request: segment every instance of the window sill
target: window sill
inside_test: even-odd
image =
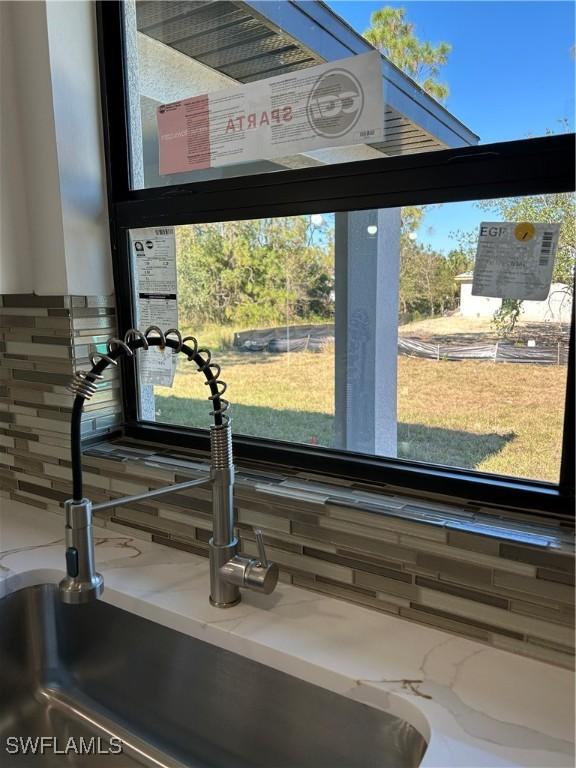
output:
[[[292,471],[274,471],[267,467],[258,467],[252,462],[239,462],[236,477],[237,491],[245,490],[269,503],[292,506],[297,509],[329,507],[347,509],[352,519],[356,512],[361,516],[380,515],[397,521],[412,531],[415,536],[429,536],[428,531],[436,529],[446,534],[459,533],[481,538],[495,544],[490,548],[495,556],[499,556],[501,547],[513,544],[561,554],[573,553],[573,529],[570,524],[555,520],[544,522],[536,521],[527,514],[515,513],[513,519],[509,510],[489,509],[470,502],[448,503],[436,494],[417,495],[395,488],[384,491],[366,484],[342,479],[338,481],[311,473]],[[84,453],[89,467],[91,459],[114,461],[127,466],[136,465],[166,473],[166,482],[180,482],[195,476],[196,472],[204,473],[208,463],[204,452],[184,452],[120,439],[87,447]]]

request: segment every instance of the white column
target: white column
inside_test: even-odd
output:
[[[397,452],[397,342],[400,245],[400,208],[336,214],[335,258],[336,266],[336,357],[335,367],[336,385],[335,447],[357,452],[395,457]]]

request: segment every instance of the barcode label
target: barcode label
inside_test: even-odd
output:
[[[363,138],[367,138],[375,135],[375,129],[372,129],[368,130],[364,130],[360,131],[360,137]]]
[[[158,229],[155,229],[155,232],[156,236],[169,235],[173,233],[173,230],[169,228],[162,228]]]
[[[550,256],[552,255],[552,248],[553,244],[554,232],[547,231],[543,233],[540,255],[539,262],[539,266],[544,266],[548,265]]]

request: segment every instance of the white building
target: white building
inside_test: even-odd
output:
[[[522,319],[535,322],[553,322],[570,323],[572,307],[572,298],[568,286],[562,283],[552,283],[547,299],[540,301],[523,301],[522,306]],[[469,271],[459,275],[455,278],[460,285],[460,315],[467,317],[490,317],[501,307],[502,299],[482,296],[476,296],[472,294],[473,273]]]

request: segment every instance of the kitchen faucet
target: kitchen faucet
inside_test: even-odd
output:
[[[163,332],[158,326],[151,326],[144,332],[131,328],[122,339],[109,339],[106,354],[91,354],[92,369],[88,372],[78,370],[69,388],[76,396],[73,402],[71,432],[73,488],[73,498],[65,503],[66,527],[66,575],[59,585],[60,596],[65,603],[78,604],[95,600],[103,592],[103,578],[95,569],[94,543],[92,525],[92,513],[176,492],[196,486],[210,485],[212,489],[213,530],[209,545],[210,575],[210,603],[221,608],[231,607],[241,600],[241,587],[267,594],[273,592],[278,580],[278,566],[267,559],[261,530],[255,529],[258,557],[251,558],[238,554],[238,541],[234,534],[234,510],[233,506],[234,472],[230,419],[227,413],[229,402],[222,397],[227,385],[219,379],[221,367],[211,361],[211,351],[200,347],[194,336],[184,337],[176,328]],[[94,394],[107,366],[116,365],[121,357],[133,358],[138,349],[143,354],[154,346],[171,349],[176,353],[183,353],[205,375],[213,408],[210,414],[215,418],[210,430],[211,464],[209,476],[167,486],[162,488],[93,505],[83,494],[81,455],[81,419],[84,403]]]

